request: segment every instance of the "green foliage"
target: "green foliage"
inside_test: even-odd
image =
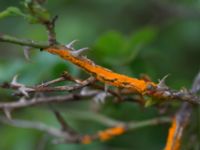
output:
[[[5,17],[12,16],[23,16],[24,18],[25,14],[23,13],[22,12],[19,8],[15,7],[8,7],[7,9],[1,12],[0,13],[0,19],[7,18]]]
[[[12,16],[20,16],[24,18],[24,19],[30,23],[35,23],[33,24],[40,23],[42,21],[47,21],[51,19],[50,17],[51,17],[48,11],[38,3],[30,1],[26,1],[25,0],[24,5],[26,9],[26,11],[22,11],[20,8],[11,6],[12,7],[9,7],[5,10],[1,12],[0,13],[0,19],[7,18],[5,17]]]
[[[149,44],[150,43],[155,39],[156,35],[156,31],[154,28],[148,27],[149,28],[145,28],[141,29],[127,37],[123,36],[120,32],[114,31],[110,31],[106,33],[99,37],[94,46],[95,50],[97,54],[96,54],[99,59],[104,61],[105,64],[120,65],[128,63],[129,61],[133,61],[137,56],[142,48]],[[120,62],[117,60],[121,60]]]

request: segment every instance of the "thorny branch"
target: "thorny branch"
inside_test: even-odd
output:
[[[63,86],[47,87],[47,86],[54,83],[66,80],[65,77],[61,77],[59,78],[37,86],[26,86],[22,84],[16,83],[12,83],[14,82],[8,83],[6,82],[1,85],[0,86],[2,88],[12,89],[19,90],[19,93],[20,91],[22,95],[24,91],[25,92],[28,94],[24,94],[25,96],[29,94],[27,93],[40,92],[45,92],[62,91],[71,91],[75,90],[80,89],[94,82],[95,80],[95,78],[93,77],[91,77],[85,80],[71,86]]]
[[[188,90],[184,89],[179,90],[179,91],[168,88],[170,87],[162,88],[163,87],[156,89],[151,89],[150,88],[149,93],[146,94],[153,95],[155,97],[159,97],[157,98],[169,101],[167,100],[175,100],[184,101],[188,102],[192,104],[200,104],[200,97],[193,93]],[[8,36],[0,35],[0,41],[5,42],[13,43],[15,44],[31,46],[36,48],[40,48],[42,49],[47,47],[49,45],[42,45],[36,42],[23,40],[13,37]],[[4,37],[9,37],[8,39]]]
[[[96,95],[97,94],[99,93],[97,92],[93,91],[95,92],[91,92],[88,94],[83,94],[85,95],[79,94],[72,94],[56,96],[45,97],[41,97],[37,98],[37,97],[29,99],[25,100],[27,99],[22,98],[18,101],[12,102],[2,102],[0,105],[0,109],[11,109],[11,110],[13,109],[27,107],[35,105],[45,104],[54,103],[60,103],[70,101],[76,101],[88,98],[90,98]]]
[[[173,120],[172,125],[169,131],[168,137],[166,145],[165,150],[180,150],[181,146],[181,143],[183,135],[184,130],[188,124],[189,122],[190,117],[192,112],[192,105],[186,102],[184,102],[181,106],[180,108],[175,115]],[[200,71],[194,80],[192,87],[190,91],[192,92],[190,93],[197,93],[199,91],[200,87]]]
[[[40,49],[45,48],[49,46],[48,44],[43,42],[43,43],[38,41],[38,42],[32,40],[22,39],[18,38],[13,36],[7,35],[0,33],[0,42],[7,42],[20,45],[25,46],[29,46],[34,48],[38,48]]]
[[[76,132],[75,131],[71,132],[69,127],[65,130],[59,129],[45,124],[40,122],[36,122],[23,120],[13,119],[11,120],[2,116],[0,116],[0,122],[7,124],[11,126],[22,128],[35,129],[46,133],[50,135],[55,138],[57,139],[53,141],[57,143],[64,143],[68,142],[73,143],[80,143],[88,144],[90,143],[85,143],[83,142],[88,142],[90,141],[85,141],[86,139],[84,138],[90,138],[91,142],[98,139],[103,140],[98,134],[90,135],[83,135],[79,134]],[[123,124],[126,132],[132,130],[138,129],[143,127],[157,125],[171,122],[171,119],[167,117],[163,117],[159,118],[156,118],[143,121],[139,122],[127,122],[129,123],[123,122]],[[115,124],[115,125],[109,129],[111,129],[116,127],[120,125],[119,124]]]
[[[33,0],[29,2],[27,2],[27,5],[28,11],[31,15],[31,16],[35,17],[37,19],[38,23],[42,24],[46,29],[48,34],[48,38],[49,46],[53,46],[53,45],[57,44],[55,28],[55,23],[58,17],[59,16],[54,16],[51,20],[50,16],[48,17],[44,17],[46,16],[39,14],[43,12],[44,12],[48,13],[46,9],[42,7],[42,3],[38,1],[34,0]]]
[[[70,101],[79,100],[87,98],[91,98],[99,94],[99,91],[85,92],[88,93],[83,95],[80,93],[70,94],[62,96],[38,97],[28,98],[30,93],[41,92],[64,91],[72,91],[80,89],[90,84],[94,84],[92,86],[97,88],[101,90],[105,89],[98,86],[99,85],[94,86],[95,78],[91,77],[86,80],[82,81],[74,78],[68,74],[65,73],[60,77],[51,81],[41,84],[37,86],[26,86],[15,81],[10,83],[4,83],[0,85],[0,87],[4,88],[8,88],[16,90],[18,95],[24,96],[26,97],[21,97],[19,101],[13,102],[5,102],[0,103],[0,107],[5,113],[8,118],[11,119],[11,111],[17,108],[27,107],[41,104],[58,103],[66,101]],[[61,141],[57,141],[62,143],[67,141],[70,142],[79,142],[87,144],[94,140],[99,139],[103,141],[111,138],[114,136],[119,135],[123,133],[129,129],[127,128],[134,128],[142,125],[157,124],[158,119],[153,121],[141,122],[142,123],[134,124],[132,123],[122,127],[117,126],[113,128],[103,131],[98,134],[81,136],[77,132],[74,136],[64,133],[65,131],[55,130],[51,128],[46,128],[46,126],[42,126],[42,130],[45,130],[47,133],[56,135],[61,133],[61,135],[64,139]],[[200,104],[200,98],[196,95],[196,91],[194,91],[194,86],[192,91],[184,90],[177,91],[173,90],[166,86],[161,85],[165,83],[162,81],[159,86],[160,88],[154,89],[150,89],[148,94],[158,98],[163,99],[167,101],[174,100],[186,101],[192,104]],[[0,36],[0,41],[13,43],[21,45],[26,45],[31,46],[37,48],[44,48],[48,45],[41,45],[36,42],[25,40],[21,40],[7,36]],[[75,84],[71,86],[59,86],[49,87],[53,84],[59,82],[65,81],[68,80],[75,82]],[[123,92],[120,93],[120,97],[118,93],[111,90],[107,91],[121,100],[123,96]],[[194,84],[196,89],[199,89],[199,85],[196,81]],[[137,102],[144,104],[142,99]],[[110,132],[118,132],[116,133],[110,134]],[[178,116],[181,113],[177,113]],[[169,120],[167,118],[167,123]],[[188,119],[185,120],[188,121]],[[178,130],[181,131],[183,130]]]
[[[116,97],[120,101],[125,101],[127,92],[110,90],[111,89],[106,90],[101,86],[95,84],[96,79],[92,76],[85,80],[77,79],[65,73],[61,77],[35,86],[27,86],[17,82],[16,76],[11,83],[6,82],[0,85],[1,88],[12,89],[16,92],[16,96],[19,96],[19,100],[12,102],[0,102],[0,109],[4,111],[7,117],[8,118],[0,116],[0,122],[13,126],[24,128],[36,129],[44,132],[57,138],[57,143],[65,143],[67,142],[88,144],[97,139],[104,141],[109,139],[115,136],[120,135],[130,130],[136,129],[147,126],[171,122],[171,119],[167,117],[156,118],[144,121],[136,122],[124,122],[115,120],[98,114],[94,114],[93,120],[96,120],[109,127],[109,128],[92,135],[82,135],[76,131],[72,130],[59,111],[53,110],[56,117],[61,126],[61,129],[49,126],[39,122],[35,122],[13,119],[11,117],[11,112],[16,109],[36,105],[54,103],[61,103],[69,101],[74,101],[100,97],[104,99],[109,96]],[[179,91],[173,90],[164,84],[164,80],[161,80],[156,89],[151,87],[150,86],[146,94],[165,101],[178,100],[184,102],[183,106],[181,108],[177,113],[173,120],[172,126],[176,128],[170,128],[169,134],[172,130],[172,136],[168,136],[169,146],[166,147],[166,150],[177,150],[180,146],[179,144],[177,149],[174,149],[175,145],[179,143],[182,136],[183,130],[188,123],[192,108],[192,104],[200,105],[200,98],[196,95],[200,88],[199,78],[199,74],[194,83],[191,91],[187,90],[181,90]],[[38,42],[32,40],[22,39],[0,33],[0,42],[6,42],[40,49],[42,50],[48,47],[58,47],[63,45],[59,45],[56,39],[55,24],[57,17],[50,18],[46,18],[38,14],[37,10],[34,8],[38,8],[44,11],[43,7],[41,5],[40,1],[32,0],[28,5],[29,12],[33,17],[37,18],[37,21],[47,29],[48,35],[48,43]],[[50,96],[35,96],[36,93],[43,93],[57,91],[74,91],[76,90],[80,90],[66,95]],[[131,98],[143,105],[145,104],[143,96],[132,92],[137,97]],[[66,80],[73,81],[74,85],[54,86],[51,86],[56,83],[66,81]],[[78,51],[73,51],[75,56],[79,56],[79,52],[83,52],[87,49],[83,48]],[[74,50],[71,46],[74,42],[72,42],[68,48]],[[88,90],[84,90],[86,86],[91,88]]]

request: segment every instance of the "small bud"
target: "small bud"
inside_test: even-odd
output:
[[[10,121],[12,119],[11,112],[12,111],[8,108],[4,108],[3,110],[5,114],[5,115]]]

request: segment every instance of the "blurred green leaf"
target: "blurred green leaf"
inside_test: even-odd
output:
[[[128,49],[129,55],[127,53],[127,57],[124,63],[125,64],[129,63],[129,62],[134,60],[137,56],[140,51],[151,42],[154,41],[157,34],[156,29],[152,27],[146,27],[144,28],[143,28],[133,33],[130,37],[127,43],[126,47],[127,51]]]
[[[0,13],[0,19],[2,19],[9,16],[23,16],[24,18],[25,14],[23,13],[22,12],[19,8],[15,7],[8,7],[7,9],[1,12]]]
[[[15,7],[8,7],[8,8],[0,13],[0,19],[1,19],[11,16],[20,16],[27,20],[28,22],[33,23],[37,23],[38,21],[36,20],[38,19],[33,16],[28,14],[23,13],[19,8]]]
[[[98,55],[98,57],[104,61],[106,63],[115,65],[120,63],[122,65],[134,60],[138,54],[140,50],[154,40],[155,40],[156,34],[157,33],[155,29],[156,28],[150,27],[145,27],[147,28],[143,28],[133,33],[130,37],[126,37],[116,31],[111,31],[106,33],[99,37],[99,38],[96,42],[95,47],[97,51]],[[120,62],[118,61],[120,58]]]
[[[113,56],[117,55],[123,51],[122,48],[123,50],[124,44],[124,40],[125,42],[124,38],[119,32],[115,31],[110,31],[105,34],[101,36],[100,36],[95,45],[95,47],[99,50],[101,50],[101,54],[105,56]]]
[[[94,48],[95,50],[95,54],[98,60],[101,60],[101,63],[103,63],[106,65],[108,65],[109,64],[114,66],[115,65],[119,63],[119,59],[123,60],[123,57],[120,56],[125,56],[126,50],[125,48],[126,40],[122,35],[120,32],[115,31],[111,31],[109,32],[108,32],[99,37],[97,41],[96,40]]]
[[[154,40],[157,34],[156,29],[152,27],[147,27],[143,28],[133,33],[130,38],[130,42],[129,47],[134,47],[138,45],[139,44],[144,44],[142,45],[148,44]]]
[[[0,64],[0,82],[7,81],[11,80],[14,75],[18,74],[21,69],[23,69],[24,65],[25,66],[24,62],[20,60],[16,60],[15,63],[4,63]]]

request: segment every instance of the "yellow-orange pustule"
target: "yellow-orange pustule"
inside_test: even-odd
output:
[[[84,57],[78,56],[78,57],[73,55],[68,48],[48,48],[44,50],[48,52],[59,56],[65,60],[67,60],[76,65],[80,67],[88,72],[93,75],[96,79],[109,85],[112,85],[117,87],[130,89],[138,92],[142,94],[146,91],[149,85],[153,86],[154,88],[156,85],[156,84],[152,82],[147,82],[143,80],[141,80],[116,73],[109,70],[108,69],[95,64],[95,63],[88,59]]]
[[[176,119],[177,118],[174,118],[171,126],[169,130],[167,141],[166,145],[164,150],[180,150],[181,136],[178,132],[179,131],[177,131],[180,125],[178,125],[178,123]]]

